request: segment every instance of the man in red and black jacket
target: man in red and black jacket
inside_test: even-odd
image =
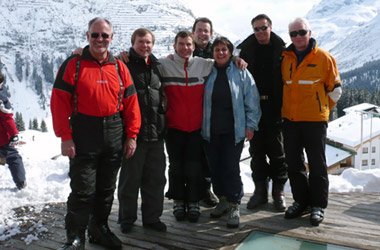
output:
[[[141,124],[140,110],[136,93],[131,77],[127,68],[124,64],[117,60],[108,52],[108,48],[113,38],[112,26],[109,21],[101,18],[95,18],[89,22],[87,34],[89,46],[85,47],[82,57],[72,56],[60,66],[54,86],[51,99],[51,109],[55,134],[62,139],[62,155],[70,157],[70,166],[69,175],[71,179],[70,185],[72,190],[68,198],[67,207],[67,214],[65,219],[67,234],[67,241],[61,249],[84,249],[85,239],[85,231],[88,224],[88,234],[90,242],[99,244],[108,248],[121,249],[121,241],[110,231],[107,221],[111,210],[117,175],[121,162],[123,151],[126,158],[130,158],[134,153],[136,148],[136,140]]]
[[[20,190],[26,187],[26,182],[25,171],[23,163],[22,158],[15,147],[17,144],[19,139],[18,136],[18,131],[14,120],[10,102],[6,96],[3,92],[2,86],[5,80],[5,78],[0,71],[0,153],[1,157],[5,158],[10,170],[13,180],[16,185],[16,187]]]

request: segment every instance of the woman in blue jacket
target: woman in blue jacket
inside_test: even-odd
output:
[[[244,140],[251,140],[254,135],[254,130],[258,130],[258,125],[261,114],[259,99],[259,94],[251,74],[246,70],[243,71],[237,68],[232,62],[233,45],[226,37],[219,37],[214,40],[212,47],[215,63],[206,83],[204,91],[204,100],[202,130],[203,139],[205,140],[204,147],[211,173],[214,192],[218,196],[220,201],[216,208],[210,212],[210,217],[217,218],[228,212],[228,218],[227,227],[239,227],[239,205],[243,194],[243,186],[240,175],[240,168],[239,164],[241,153],[243,148]]]

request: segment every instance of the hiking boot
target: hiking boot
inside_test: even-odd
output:
[[[320,207],[312,207],[311,211],[310,220],[311,225],[315,226],[319,226],[319,224],[323,221],[324,217],[324,209]]]
[[[158,222],[148,223],[143,223],[143,227],[146,228],[156,231],[161,232],[166,232],[167,230],[167,228],[165,224],[159,220]]]
[[[90,223],[88,226],[88,232],[89,242],[92,243],[100,245],[110,249],[121,249],[122,247],[122,242],[118,239],[116,235],[110,231],[108,225],[104,224],[94,224],[96,223],[90,221]]]
[[[66,243],[61,247],[57,250],[84,250],[85,248],[85,231],[84,229],[80,230],[67,229],[66,233],[67,239]]]
[[[207,188],[205,198],[200,201],[200,205],[201,205],[207,208],[215,207],[218,203],[218,199],[215,194],[211,191],[211,188]]]
[[[186,215],[186,211],[184,202],[181,200],[174,200],[173,210],[173,214],[175,217],[177,221],[181,221],[185,220]]]
[[[134,224],[132,223],[123,223],[119,226],[121,227],[121,232],[124,233],[129,233],[132,229]]]
[[[229,206],[229,211],[227,225],[228,228],[235,228],[239,227],[240,217],[239,204],[235,203],[230,203]]]
[[[20,181],[22,182],[15,183],[18,190],[20,190],[24,189],[27,185],[26,179],[25,181]]]
[[[197,222],[199,218],[201,213],[200,214],[200,210],[199,203],[197,202],[190,202],[187,207],[188,211],[187,210],[187,215],[189,222],[195,223]]]
[[[266,204],[268,201],[268,180],[264,181],[255,182],[255,189],[254,193],[247,204],[247,209],[252,209],[256,208],[262,204]]]
[[[219,202],[215,208],[210,212],[210,217],[213,218],[219,218],[224,214],[228,212],[230,206],[228,202],[224,196],[220,196],[222,197],[219,197]]]
[[[276,183],[274,181],[272,189],[272,193],[273,203],[276,209],[280,212],[284,212],[286,209],[286,203],[284,195],[284,184]]]
[[[299,217],[305,214],[310,213],[310,207],[305,204],[300,203],[296,202],[292,202],[294,203],[289,207],[285,213],[284,219],[291,219]]]

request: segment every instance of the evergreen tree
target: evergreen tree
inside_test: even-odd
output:
[[[28,129],[31,130],[33,130],[32,120],[29,120],[29,125]]]
[[[25,124],[22,117],[22,114],[18,112],[16,112],[15,118],[15,122],[16,126],[19,131],[25,131]]]
[[[35,130],[39,131],[37,130],[39,130],[39,126],[37,118],[34,118],[33,121],[32,129]]]
[[[44,120],[45,119],[42,119],[40,128],[41,130],[41,132],[48,132],[47,126]]]

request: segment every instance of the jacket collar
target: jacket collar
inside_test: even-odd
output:
[[[185,59],[181,57],[176,53],[178,52],[175,52],[174,55],[174,61],[179,64],[184,65],[187,60],[188,65],[192,62],[193,58],[192,54],[188,59]]]
[[[82,58],[82,59],[95,61],[96,62],[99,64],[98,60],[91,55],[89,51],[89,45],[88,45],[83,49]],[[111,63],[116,64],[116,60],[108,50],[108,59],[106,61],[102,62],[102,64]]]
[[[141,56],[131,47],[129,51],[130,59],[130,60],[141,61],[145,63],[145,59]],[[149,55],[150,65],[156,65],[160,64],[157,58],[152,54]]]

